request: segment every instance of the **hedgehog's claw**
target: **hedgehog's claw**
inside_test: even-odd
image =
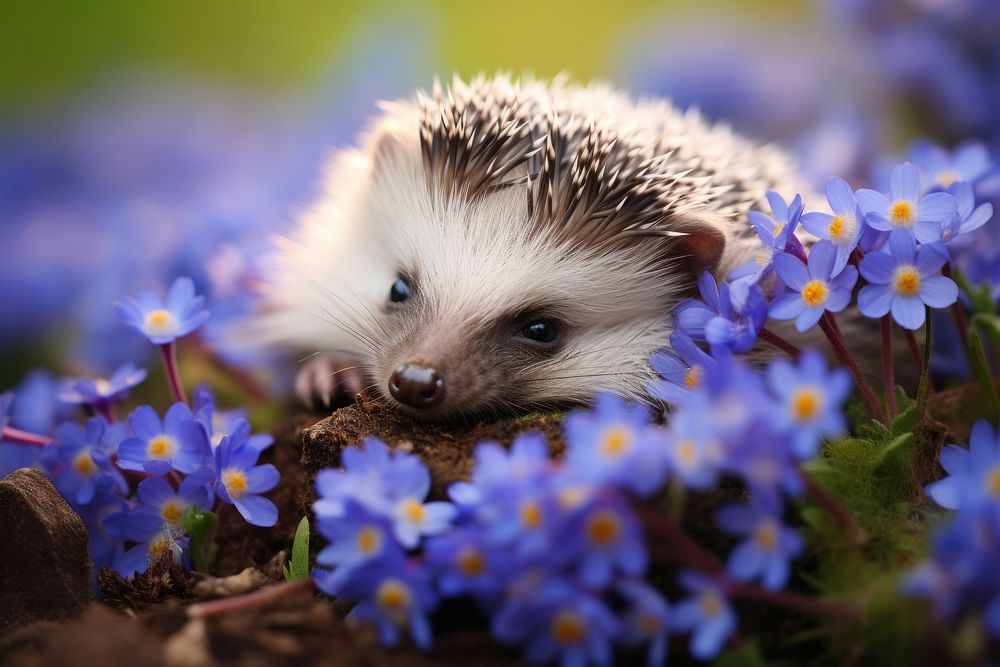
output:
[[[302,404],[312,410],[335,407],[348,402],[361,389],[362,383],[361,370],[336,357],[321,355],[312,358],[301,367],[296,375],[294,383],[295,394]]]

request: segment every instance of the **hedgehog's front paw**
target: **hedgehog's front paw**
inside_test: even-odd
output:
[[[363,372],[360,366],[354,362],[346,361],[341,358],[327,355],[320,355],[307,360],[297,373],[295,380],[295,392],[300,401],[309,408],[315,408],[321,405],[327,408],[342,402],[346,402],[361,390],[363,383]]]

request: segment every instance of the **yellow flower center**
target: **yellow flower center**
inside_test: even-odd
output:
[[[565,487],[558,492],[557,497],[560,505],[565,509],[570,510],[580,505],[588,496],[589,490],[586,486],[576,485]]]
[[[915,208],[912,202],[905,200],[898,200],[892,203],[890,210],[891,222],[895,227],[910,228],[915,224]]]
[[[586,633],[586,627],[579,615],[573,610],[565,609],[558,612],[553,618],[550,631],[553,638],[556,642],[562,645],[570,645],[579,643],[584,637]]]
[[[529,500],[522,503],[520,507],[519,515],[521,523],[526,527],[532,530],[536,529],[542,524],[542,512],[538,503],[534,501]]]
[[[705,616],[712,618],[717,616],[723,612],[723,605],[717,594],[713,591],[707,591],[700,596],[699,601],[700,606]]]
[[[822,407],[822,398],[819,392],[813,387],[804,387],[795,392],[792,396],[790,402],[791,411],[795,419],[801,422],[811,421],[817,417]]]
[[[773,233],[773,238],[776,238],[775,239],[780,235],[783,230],[783,225],[779,223],[775,227]]]
[[[828,227],[828,232],[831,239],[835,241],[840,241],[844,234],[844,221],[843,217],[838,215],[833,218]]]
[[[631,447],[632,437],[631,431],[627,427],[619,426],[613,426],[605,431],[601,439],[601,452],[610,458],[616,458],[627,451]]]
[[[618,540],[621,530],[621,525],[617,516],[611,510],[599,510],[592,515],[588,520],[586,532],[590,542],[600,547],[605,547],[614,543]]]
[[[936,176],[935,181],[942,189],[946,189],[952,185],[956,181],[962,177],[955,169],[947,169],[939,172]]]
[[[765,550],[773,550],[777,544],[778,538],[778,529],[773,520],[765,520],[757,528],[754,535],[754,539],[758,546]]]
[[[809,307],[815,307],[820,306],[825,303],[829,292],[827,284],[823,281],[819,280],[812,280],[803,287],[802,294],[802,298],[805,304]]]
[[[108,380],[101,378],[94,380],[95,388],[100,395],[106,395],[110,393],[112,388],[111,384]]]
[[[897,268],[893,277],[893,281],[896,292],[900,295],[905,296],[913,296],[919,293],[921,282],[921,277],[919,272],[914,265],[904,265]]]
[[[987,477],[987,489],[990,494],[996,497],[1000,497],[1000,465],[991,470]]]
[[[399,508],[401,514],[409,521],[416,524],[423,523],[425,516],[425,510],[423,504],[418,500],[414,498],[408,498],[400,501]]]
[[[230,498],[235,501],[241,499],[246,493],[248,482],[245,472],[241,470],[232,468],[224,471],[221,476],[223,483]]]
[[[481,554],[475,549],[471,547],[466,547],[459,555],[457,560],[459,569],[463,574],[469,577],[477,577],[483,574],[486,568],[486,564]]]
[[[682,464],[689,465],[694,463],[697,457],[697,449],[693,442],[689,441],[683,441],[677,445],[677,455]]]
[[[642,633],[648,637],[655,636],[661,633],[663,629],[663,626],[659,618],[649,613],[642,613],[638,621],[638,625]]]
[[[177,329],[177,323],[173,314],[165,309],[150,311],[145,317],[144,326],[146,333],[156,335],[161,335],[170,334]]]
[[[90,448],[86,448],[77,454],[74,458],[72,464],[77,473],[83,477],[89,477],[96,473],[98,468],[92,457]]]
[[[393,578],[388,578],[377,589],[375,597],[378,606],[384,610],[390,612],[398,612],[406,609],[410,606],[411,596],[409,588],[400,580]]]
[[[378,527],[369,525],[360,530],[356,538],[357,549],[364,555],[370,555],[380,550],[382,539],[382,535],[381,531]]]
[[[163,505],[160,512],[162,517],[167,523],[176,524],[181,520],[184,510],[178,502],[174,501],[169,501]]]
[[[177,444],[173,438],[164,434],[155,437],[149,441],[147,448],[147,455],[150,459],[163,460],[171,459],[177,448]]]
[[[684,384],[691,389],[697,389],[701,384],[703,370],[700,365],[695,365],[688,369],[684,377]]]

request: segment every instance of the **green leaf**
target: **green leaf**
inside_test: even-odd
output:
[[[890,431],[893,436],[898,436],[915,430],[919,423],[921,415],[917,405],[913,404],[897,416],[891,425]]]
[[[905,411],[915,403],[908,395],[902,386],[896,385],[895,392],[897,404],[900,411]]]
[[[738,647],[725,653],[713,662],[714,667],[765,667],[766,663],[755,641],[753,640],[748,640]]]
[[[898,475],[903,469],[907,460],[907,454],[914,440],[913,433],[907,432],[897,437],[881,450],[876,460],[875,469],[876,473],[881,474]]]
[[[310,525],[308,516],[304,516],[298,524],[293,542],[291,560],[288,567],[284,569],[285,580],[292,581],[310,577],[309,568],[309,555]]]
[[[194,569],[201,572],[208,572],[208,564],[214,555],[211,543],[214,537],[217,517],[212,511],[203,511],[196,505],[191,505],[182,515],[180,526],[189,536]]]

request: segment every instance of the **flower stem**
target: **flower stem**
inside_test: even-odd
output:
[[[105,400],[100,400],[93,404],[98,413],[105,417],[105,418],[109,423],[113,423],[117,421],[117,416],[114,405],[111,401]]]
[[[894,419],[898,412],[898,408],[895,393],[895,381],[892,345],[892,322],[890,314],[886,314],[881,321],[883,376],[884,389],[889,418]]]
[[[903,329],[910,352],[917,369],[918,376],[922,376],[923,372],[923,355],[912,331],[908,329]]]
[[[847,509],[833,496],[821,486],[810,476],[800,469],[799,472],[808,493],[817,502],[823,506],[840,529],[853,544],[860,546],[866,543],[867,539],[864,530],[860,527]]]
[[[176,342],[173,341],[160,345],[161,354],[165,372],[173,400],[187,404],[187,398],[180,377],[176,354]]]
[[[826,312],[819,321],[820,327],[826,335],[839,359],[851,372],[862,396],[875,419],[885,424],[886,418],[881,406],[871,386],[845,344],[834,319],[830,313]]]
[[[312,590],[314,581],[310,578],[306,578],[265,587],[246,594],[195,604],[187,608],[186,613],[187,617],[193,619],[201,619],[228,614],[234,612],[258,608],[287,595],[303,590]]]
[[[775,605],[808,612],[818,615],[837,617],[853,621],[861,621],[861,612],[854,606],[827,601],[816,597],[788,591],[771,591],[756,585],[732,581],[725,586],[726,592],[733,597],[752,599]]]
[[[951,307],[951,311],[957,327],[961,343],[967,354],[969,349],[968,332],[969,327],[963,303],[959,298]],[[942,269],[942,275],[947,278],[953,280],[954,278],[950,263],[946,263]]]
[[[761,328],[759,335],[760,339],[773,345],[787,354],[795,360],[801,355],[801,350],[796,346],[774,332],[766,328]]]
[[[648,532],[663,539],[666,544],[654,545],[652,551],[663,558],[681,563],[715,575],[721,574],[725,569],[717,557],[703,548],[685,532],[679,523],[650,505],[637,504],[637,511]]]
[[[3,426],[0,438],[8,443],[41,447],[48,446],[54,442],[51,438],[7,426]]]
[[[917,399],[918,411],[921,416],[925,415],[928,398],[931,392],[929,376],[929,371],[931,348],[931,312],[929,306],[926,311],[925,324],[925,331],[924,352],[921,365],[920,380],[917,395]]]

